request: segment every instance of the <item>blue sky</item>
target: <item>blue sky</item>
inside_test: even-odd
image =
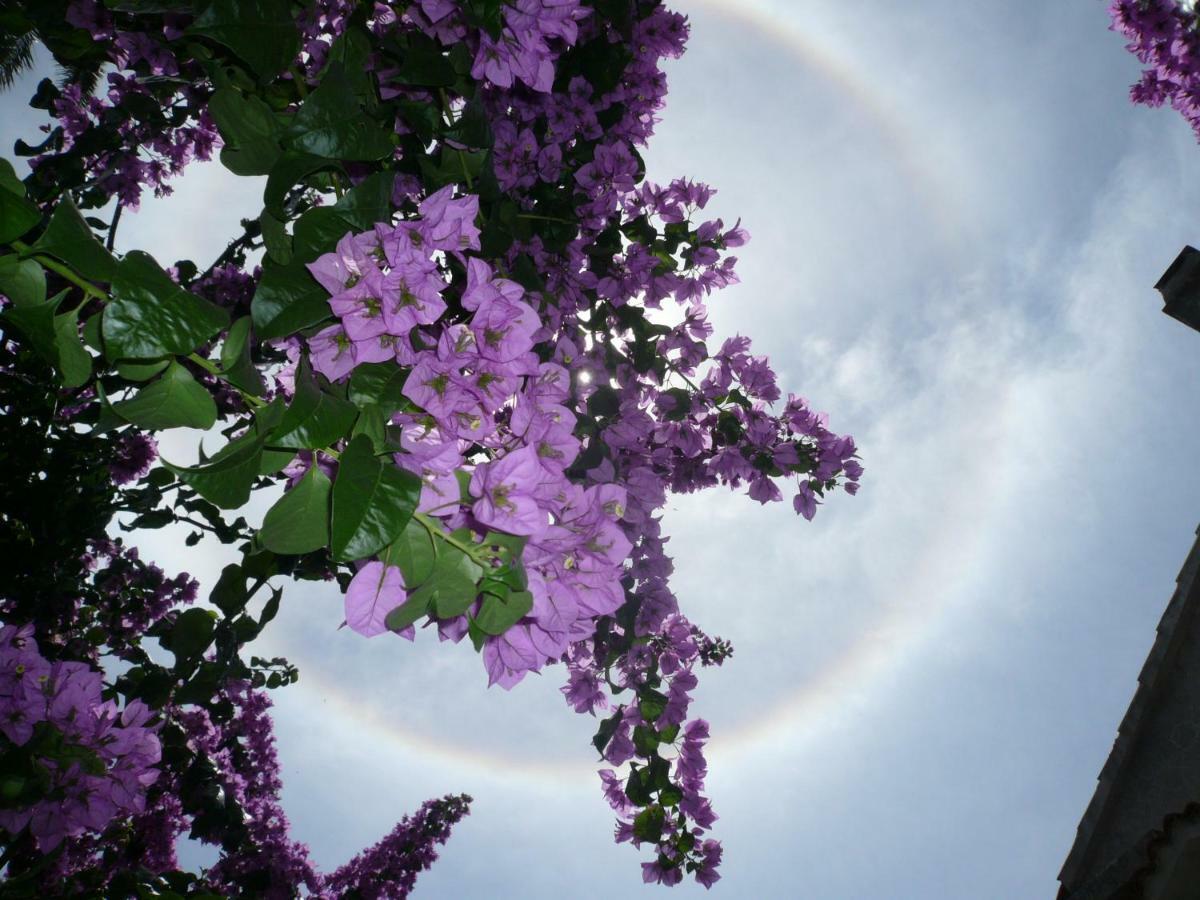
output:
[[[703,2],[680,2],[693,21],[690,52],[670,68],[671,98],[647,159],[652,179],[688,175],[720,189],[712,205],[728,222],[741,217],[754,239],[739,252],[742,282],[710,303],[719,337],[744,332],[774,361],[784,388],[803,394],[858,440],[867,470],[860,496],[833,498],[813,523],[723,492],[672,499],[667,513],[678,595],[692,620],[734,641],[737,654],[723,669],[706,672],[694,709],[713,724],[709,784],[727,857],[715,896],[769,898],[1006,898],[1050,896],[1200,517],[1200,478],[1195,477],[1200,336],[1164,316],[1152,286],[1183,244],[1200,240],[1200,147],[1176,114],[1129,106],[1125,93],[1138,72],[1097,1],[982,3]],[[642,895],[638,852],[614,844],[588,741],[594,723],[563,705],[554,669],[508,693],[488,689],[481,665],[468,648],[339,633],[340,598],[331,585],[292,588],[261,650],[288,655],[302,669],[300,684],[275,694],[287,810],[323,867],[337,866],[429,796],[466,790],[476,803],[415,897],[606,898]],[[121,245],[149,247],[163,259],[214,257],[241,216],[257,213],[261,188],[205,167],[123,225]],[[147,539],[153,559],[211,577],[223,559],[156,534]],[[3,143],[30,131],[24,118],[9,114],[20,91],[4,99]],[[182,437],[168,436],[166,453],[194,453]]]

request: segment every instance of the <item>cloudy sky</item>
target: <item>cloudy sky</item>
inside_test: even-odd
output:
[[[741,282],[710,304],[719,337],[744,332],[774,361],[784,387],[805,395],[858,441],[868,471],[860,495],[832,499],[813,523],[724,493],[674,499],[667,514],[679,596],[691,619],[734,642],[737,654],[722,670],[706,671],[694,710],[712,723],[710,787],[727,858],[715,896],[770,898],[1049,898],[1200,518],[1200,479],[1195,477],[1200,336],[1164,316],[1152,285],[1185,243],[1200,241],[1200,148],[1177,115],[1129,106],[1125,93],[1138,68],[1108,25],[1101,0],[970,2],[680,0],[693,25],[689,53],[670,68],[671,98],[647,163],[655,181],[686,174],[720,188],[712,206],[729,222],[740,216],[754,238],[740,253]],[[322,867],[336,867],[427,797],[465,790],[476,802],[416,897],[614,898],[664,890],[641,886],[638,852],[614,844],[588,741],[594,723],[564,706],[555,669],[508,692],[492,689],[470,648],[339,633],[340,599],[334,587],[293,588],[259,652],[285,654],[301,668],[301,683],[275,694],[287,810]],[[240,217],[258,212],[261,187],[208,168],[187,176],[172,200],[150,205],[122,227],[124,249],[146,245],[166,260],[215,256]],[[222,560],[154,535],[149,550],[166,568],[212,574]],[[29,131],[6,99],[2,143]]]

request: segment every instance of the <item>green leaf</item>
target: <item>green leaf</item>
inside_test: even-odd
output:
[[[181,364],[173,361],[161,377],[140,390],[132,398],[114,403],[112,409],[125,420],[146,429],[159,430],[176,427],[210,428],[216,422],[217,410],[212,397]]]
[[[449,87],[455,83],[457,75],[449,59],[442,53],[438,44],[432,41],[418,44],[410,38],[410,45],[404,52],[398,69],[392,73],[392,77],[398,82],[415,85],[438,87]]]
[[[306,361],[302,360],[296,371],[294,396],[278,426],[269,435],[266,442],[274,446],[296,449],[324,449],[344,437],[354,424],[358,411],[357,406],[322,389]]]
[[[665,823],[665,811],[661,806],[653,805],[642,811],[634,820],[633,829],[634,835],[641,840],[651,843],[657,843],[661,838]]]
[[[311,262],[323,254],[333,250],[338,241],[353,230],[346,219],[333,208],[327,207],[317,207],[307,211],[297,219],[293,227],[293,247],[295,253],[301,262]]]
[[[652,689],[643,689],[639,694],[639,710],[643,719],[648,722],[653,722],[664,712],[669,699],[663,694]]]
[[[333,208],[354,228],[361,231],[371,229],[377,222],[390,220],[393,211],[392,196],[395,175],[391,172],[379,172],[369,176],[342,196]]]
[[[349,401],[359,406],[377,405],[388,415],[399,409],[406,401],[402,391],[409,371],[398,366],[393,362],[385,363],[364,363],[355,367],[351,374],[348,390]]]
[[[433,573],[437,559],[437,555],[433,538],[426,527],[414,517],[410,519],[397,539],[393,542],[388,551],[389,558],[400,568],[404,578],[404,582],[410,591],[422,585]]]
[[[362,407],[358,415],[351,432],[352,437],[361,434],[367,436],[371,441],[373,449],[377,452],[383,452],[386,448],[386,418],[381,408],[372,404]]]
[[[428,613],[429,605],[429,596],[410,596],[402,605],[390,611],[385,618],[385,626],[392,631],[400,631],[413,624]]]
[[[284,207],[284,202],[291,188],[302,179],[316,171],[326,168],[341,168],[336,161],[305,153],[286,151],[271,169],[264,194],[264,201],[268,212],[281,221],[285,221],[290,217]]]
[[[46,283],[43,267],[33,260],[21,260],[15,255],[0,256],[0,294],[4,294],[17,306],[32,306],[42,303],[46,298]]]
[[[236,175],[267,175],[283,151],[277,139],[279,125],[270,107],[256,96],[244,96],[234,88],[219,88],[210,98],[208,108],[223,138],[224,146],[221,152],[221,162]]]
[[[648,773],[646,769],[632,766],[625,790],[626,795],[635,805],[644,806],[652,801],[651,790],[647,777]]]
[[[251,305],[251,314],[258,337],[262,340],[284,337],[319,323],[332,316],[328,293],[316,282],[302,262],[295,260],[285,266],[274,262],[269,258],[264,261],[262,275]]]
[[[152,361],[130,361],[120,362],[115,366],[119,376],[129,381],[140,382],[148,381],[165,370],[171,361],[170,358]]]
[[[398,537],[411,517],[420,497],[421,482],[417,476],[394,465],[390,459],[383,461],[374,456],[369,438],[358,436],[351,441],[342,453],[333,492],[333,512],[331,530],[331,545],[334,557],[339,561],[352,561],[373,555]]]
[[[233,323],[222,344],[220,352],[220,361],[223,377],[237,388],[256,396],[261,396],[265,390],[265,384],[261,374],[254,365],[251,359],[250,339],[251,321],[249,317],[242,317]]]
[[[284,223],[265,210],[259,218],[264,243],[267,253],[273,261],[282,265],[286,265],[292,260],[293,246],[291,236],[287,233]]]
[[[335,62],[327,68],[318,87],[304,101],[294,117],[289,129],[290,146],[296,151],[328,159],[355,161],[374,161],[391,155],[395,146],[392,130],[370,116],[368,110],[373,98],[355,92],[354,85],[341,64]]]
[[[57,355],[55,347],[54,315],[58,304],[66,294],[65,292],[35,305],[14,306],[4,310],[0,317],[0,321],[10,323],[17,328],[36,352],[51,364],[57,364]]]
[[[75,388],[87,383],[92,371],[92,358],[84,348],[79,337],[78,317],[82,306],[77,306],[68,312],[54,317],[53,324],[54,339],[58,368],[62,376],[65,388]]]
[[[247,602],[246,574],[241,566],[237,564],[229,564],[223,568],[221,573],[209,596],[209,602],[218,607],[227,617],[231,617],[245,607]]]
[[[483,544],[487,548],[491,557],[507,565],[520,560],[525,546],[529,537],[513,535],[502,532],[489,531],[484,537]]]
[[[677,805],[683,800],[683,794],[682,789],[675,785],[671,785],[660,789],[658,797],[659,803],[665,807],[672,807]]]
[[[281,471],[295,458],[296,452],[292,450],[275,450],[264,447],[259,468],[259,475],[273,475]]]
[[[67,196],[54,210],[46,230],[33,246],[33,251],[57,257],[85,278],[96,281],[109,282],[113,280],[117,264],[112,256],[97,239],[71,200]]]
[[[635,749],[640,756],[648,757],[657,752],[660,742],[657,732],[652,728],[645,725],[639,725],[634,728],[632,737]]]
[[[175,284],[148,254],[132,250],[118,263],[113,282],[113,298],[104,309],[102,329],[106,355],[112,360],[124,358],[145,359],[169,355],[185,355],[229,325],[228,316],[224,310],[194,295]]]
[[[0,243],[8,243],[21,237],[41,221],[41,213],[37,207],[26,199],[24,185],[16,176],[15,171],[7,160],[0,159]]]
[[[207,37],[227,47],[243,60],[265,81],[287,68],[300,50],[300,38],[288,0],[213,0],[187,30],[188,33]]]
[[[261,435],[252,429],[244,435],[231,442],[204,464],[194,467],[180,467],[163,460],[163,465],[207,500],[222,509],[235,509],[245,504],[249,497],[252,486],[259,473],[263,451]]]
[[[601,385],[587,398],[587,407],[590,414],[597,417],[614,415],[620,411],[620,398],[614,389],[606,385]]]
[[[273,552],[289,555],[299,555],[323,548],[329,543],[329,518],[332,481],[314,464],[300,481],[267,511],[259,536],[260,543]]]
[[[434,609],[438,618],[451,618],[461,615],[473,604],[479,592],[477,583],[485,570],[455,546],[446,545],[441,548],[432,575],[410,596],[427,599],[427,605]]]
[[[532,594],[526,591],[507,592],[504,598],[491,593],[485,594],[478,614],[474,617],[474,621],[485,633],[495,636],[502,634],[532,610],[533,600]]]

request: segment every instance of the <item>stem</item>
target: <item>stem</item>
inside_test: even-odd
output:
[[[306,77],[299,70],[297,66],[293,65],[288,70],[292,77],[293,82],[302,101],[307,98],[309,92]]]
[[[223,374],[220,368],[207,359],[196,353],[191,353],[186,358],[216,378],[221,378]],[[239,394],[247,405],[257,410],[267,405],[263,400],[238,388],[234,385],[230,384]]]
[[[441,530],[440,525],[435,524],[435,520],[426,514],[414,512],[413,517],[428,530],[432,536],[439,538],[473,558],[475,553],[480,545],[469,546]]]
[[[457,155],[458,155],[467,185],[469,190],[473,190],[473,180],[469,173],[464,153],[460,150],[456,150]]]
[[[518,213],[516,217],[522,219],[537,220],[546,221],[570,225],[577,224],[569,220],[558,217],[548,216],[533,214],[524,214]]]
[[[253,238],[248,229],[243,235],[231,242],[226,248],[201,275],[199,275],[194,281],[202,281],[211,275],[214,270],[219,266],[230,261],[236,252],[240,249],[252,244]]]
[[[106,249],[111,253],[114,249],[115,240],[117,229],[121,219],[123,207],[119,201],[109,227],[108,235],[106,241]]]
[[[93,284],[79,277],[71,269],[52,258],[40,253],[33,252],[33,248],[21,241],[12,241],[12,247],[23,255],[32,254],[33,258],[45,268],[56,273],[89,295],[98,299],[104,300],[108,299],[108,294]]]

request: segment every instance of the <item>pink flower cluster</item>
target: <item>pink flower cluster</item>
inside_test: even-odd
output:
[[[139,701],[130,702],[122,712],[114,702],[102,700],[102,675],[83,662],[49,662],[40,653],[30,627],[7,626],[0,628],[0,731],[16,748],[25,747],[33,757],[32,763],[49,785],[41,800],[31,806],[0,810],[0,826],[14,837],[28,825],[40,851],[49,852],[66,838],[83,834],[86,830],[103,831],[115,817],[143,811],[147,787],[157,779],[161,748],[155,726],[147,726],[151,712]]]
[[[336,250],[309,265],[314,277],[331,292],[330,306],[340,320],[309,340],[313,368],[332,380],[346,378],[360,363],[393,360],[409,369],[403,392],[416,409],[393,415],[404,451],[394,455],[395,464],[418,475],[424,483],[418,511],[442,520],[445,534],[466,526],[481,539],[491,530],[528,539],[522,558],[534,604],[528,615],[502,635],[488,638],[482,652],[491,682],[511,687],[527,673],[561,657],[570,645],[591,635],[597,617],[611,614],[625,601],[619,578],[631,546],[617,523],[624,510],[626,492],[616,485],[579,486],[564,475],[579,453],[580,441],[573,433],[576,417],[567,407],[572,391],[568,370],[555,362],[540,362],[533,346],[546,333],[523,288],[464,251],[478,250],[477,196],[455,198],[447,187],[420,203],[419,218],[343,238]],[[346,595],[346,623],[367,636],[383,633],[386,614],[407,599],[400,568],[375,561],[360,568]],[[450,300],[469,317],[464,323],[446,323],[449,257],[465,263],[465,278],[450,291]],[[438,621],[442,639],[461,640],[469,628],[464,615]],[[463,499],[456,472],[469,473],[469,497]]]
[[[1147,68],[1139,81],[1131,88],[1130,95],[1133,102],[1157,107],[1167,102],[1188,120],[1200,139],[1200,36],[1197,32],[1197,14],[1194,9],[1185,8],[1173,0],[1112,0],[1109,9],[1113,29],[1129,39],[1127,47]]]

